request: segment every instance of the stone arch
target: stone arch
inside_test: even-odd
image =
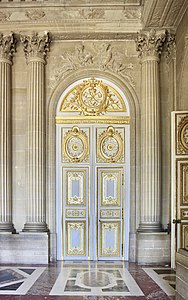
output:
[[[49,101],[47,109],[47,127],[46,144],[47,158],[46,162],[47,172],[47,197],[46,201],[47,213],[47,222],[51,232],[50,241],[50,256],[52,260],[56,259],[56,200],[56,186],[55,188],[56,180],[56,126],[55,124],[56,108],[61,95],[72,83],[87,77],[99,77],[110,81],[120,89],[125,96],[129,104],[131,121],[130,122],[131,141],[130,150],[130,187],[131,193],[130,200],[131,204],[130,211],[130,249],[129,260],[135,261],[136,237],[136,229],[139,223],[140,199],[139,200],[140,190],[140,179],[139,181],[140,173],[140,108],[137,95],[133,87],[129,83],[125,82],[123,78],[117,75],[115,75],[109,72],[104,72],[97,70],[79,70],[60,80],[52,92]]]

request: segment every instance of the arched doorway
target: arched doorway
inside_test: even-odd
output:
[[[79,80],[70,85],[62,94],[57,105],[56,116],[56,188],[57,244],[57,259],[74,260],[128,260],[129,236],[130,178],[130,129],[129,106],[127,100],[121,90],[111,82],[102,78],[91,77]]]

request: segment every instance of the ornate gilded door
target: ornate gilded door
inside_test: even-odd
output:
[[[59,166],[61,168],[60,191],[62,206],[62,241],[63,259],[122,259],[123,255],[124,233],[124,222],[123,218],[124,202],[124,176],[125,154],[125,128],[121,125],[84,125],[76,126],[67,124],[59,126],[58,134],[61,147],[61,162]]]
[[[175,267],[175,255],[176,251],[180,248],[184,248],[188,250],[188,112],[173,112],[172,115],[172,243],[172,267]]]
[[[118,87],[104,79],[92,77],[79,80],[68,87],[62,94],[58,103],[56,112],[57,136],[56,140],[57,158],[56,200],[57,206],[57,255],[58,259],[79,259],[83,260],[110,259],[128,259],[129,227],[129,197],[130,193],[129,170],[130,163],[129,154],[130,139],[129,134],[129,106],[127,100],[122,92]]]

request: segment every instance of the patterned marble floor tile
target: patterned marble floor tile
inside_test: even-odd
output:
[[[176,280],[175,276],[175,272],[169,268],[143,268],[143,269],[160,287],[168,296],[175,296],[175,280]]]
[[[122,295],[133,296],[143,296],[143,293],[135,281],[126,268],[120,269],[117,268],[112,270],[111,268],[104,268],[90,267],[90,269],[82,268],[66,268],[64,267],[62,271],[59,275],[49,295],[71,295],[76,292],[77,295],[94,295],[98,296],[107,295],[114,295],[118,296]]]
[[[27,293],[27,292],[34,283],[44,271],[46,267],[32,267],[28,268],[20,267],[0,267],[0,294],[16,294],[23,295]]]
[[[13,270],[4,275],[1,273],[0,279],[2,285],[12,285],[13,290],[9,289],[9,294],[6,294],[2,289],[0,295],[0,300],[153,300],[171,300],[176,298],[173,296],[168,296],[160,286],[143,270],[142,266],[139,266],[133,263],[124,262],[118,262],[118,264],[110,262],[84,262],[80,264],[77,262],[73,263],[69,262],[54,262],[56,263],[51,263],[45,267],[40,266],[45,269],[43,271],[39,276],[34,272],[39,266],[34,265],[28,266],[0,266],[0,270],[4,269]],[[23,277],[28,279],[28,285],[26,294],[20,294],[19,289],[22,285],[19,287],[13,286],[19,284],[24,280]],[[160,268],[152,268],[158,271],[157,276],[167,277],[166,280],[170,281],[174,275],[174,273],[165,272],[161,274]],[[52,293],[55,285],[59,286],[61,293],[54,295]],[[57,283],[60,277],[62,280]],[[135,287],[138,288],[135,294]],[[64,275],[62,278],[61,276],[64,271]],[[66,291],[62,292],[65,288],[66,286]],[[33,275],[35,278],[31,279]]]

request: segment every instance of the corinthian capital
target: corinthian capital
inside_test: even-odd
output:
[[[156,32],[154,29],[148,32],[142,32],[137,34],[136,43],[136,50],[139,51],[139,57],[143,57],[154,56],[158,58],[159,58],[160,55],[162,51],[163,45],[166,39],[166,34],[165,30]]]
[[[24,51],[25,53],[26,59],[37,58],[45,59],[50,46],[50,40],[48,32],[41,36],[38,33],[34,32],[31,36],[23,35],[20,36],[21,41],[24,47]]]
[[[14,54],[15,50],[16,41],[12,32],[11,34],[4,36],[1,32],[0,34],[0,58],[2,59],[6,59],[10,61],[12,60],[13,52]]]

